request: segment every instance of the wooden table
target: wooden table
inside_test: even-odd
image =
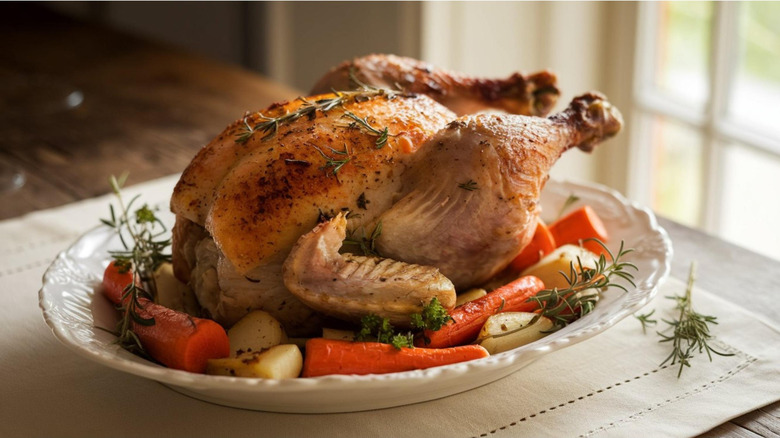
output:
[[[95,26],[75,22],[34,7],[2,4],[0,8],[0,67],[43,79],[57,78],[66,90],[77,90],[83,93],[83,102],[75,108],[22,113],[6,104],[7,96],[0,95],[4,102],[0,112],[0,159],[9,161],[26,172],[27,182],[19,191],[0,195],[0,219],[14,217],[28,212],[60,205],[108,192],[107,178],[130,170],[128,185],[179,172],[187,165],[198,149],[246,110],[260,109],[272,102],[297,97],[297,92],[242,69],[202,58]],[[744,307],[775,320],[780,311],[775,292],[780,284],[780,263],[666,219],[659,219],[672,238],[675,249],[672,277],[685,280],[691,260],[699,262],[698,285],[732,300],[750,294],[751,300],[739,300]],[[705,436],[743,437],[780,435],[780,402],[720,425]]]

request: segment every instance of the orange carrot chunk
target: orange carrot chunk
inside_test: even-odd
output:
[[[224,328],[212,320],[197,318],[157,304],[145,298],[138,298],[137,314],[144,319],[154,318],[154,324],[148,326],[132,322],[132,330],[140,340],[145,351],[153,358],[168,367],[198,373],[205,372],[208,359],[226,357],[230,354],[229,339]],[[121,303],[124,290],[133,280],[133,273],[129,270],[123,272],[113,261],[105,270],[103,282],[103,294],[115,304]]]
[[[602,221],[591,207],[586,205],[557,220],[549,226],[549,230],[558,246],[567,244],[580,245],[598,255],[603,254],[608,255],[602,246],[594,241],[584,241],[587,239],[595,238],[604,243],[608,243],[609,237],[606,228]]]
[[[533,236],[531,241],[523,248],[521,252],[511,263],[512,268],[519,272],[536,263],[542,258],[557,248],[555,239],[547,226],[541,219],[539,219]]]
[[[419,369],[423,369],[477,359],[489,356],[488,352],[482,347],[477,345],[469,345],[442,349],[420,348],[404,348],[398,349],[388,344],[372,342],[358,342],[319,338],[313,338],[306,342],[306,351],[302,373],[302,377],[313,377],[336,374],[354,374],[359,375],[392,373]]]
[[[501,311],[528,312],[535,311],[538,307],[537,302],[526,302],[529,298],[535,295],[544,288],[543,282],[535,276],[524,276],[490,292],[484,296],[453,309],[450,314],[451,320],[438,331],[425,331],[424,335],[430,342],[426,345],[423,339],[417,340],[415,344],[422,347],[441,348],[470,343],[475,339],[486,320],[492,315]]]
[[[117,305],[122,302],[122,296],[126,287],[133,282],[134,278],[133,272],[129,269],[124,269],[118,266],[115,261],[112,261],[105,270],[102,284],[103,288],[103,294],[113,303]]]

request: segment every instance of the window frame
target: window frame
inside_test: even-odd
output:
[[[653,168],[647,165],[653,158],[654,151],[649,143],[652,118],[659,117],[675,121],[699,133],[702,139],[703,166],[700,183],[704,189],[701,209],[696,225],[711,233],[720,234],[721,228],[720,218],[724,207],[721,195],[725,177],[722,164],[726,150],[732,143],[780,158],[780,141],[772,136],[743,125],[729,117],[728,108],[735,82],[740,49],[739,26],[740,2],[714,2],[712,20],[708,72],[710,80],[707,99],[701,110],[694,110],[659,93],[654,83],[658,28],[661,2],[640,2],[637,12],[637,29],[635,47],[631,120],[633,127],[631,134],[627,188],[628,195],[647,205],[653,205]]]

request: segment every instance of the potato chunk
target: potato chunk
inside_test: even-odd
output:
[[[249,377],[273,379],[295,378],[299,376],[303,365],[303,358],[299,348],[292,344],[276,345],[264,351],[254,351],[240,354],[236,357],[209,359],[207,366],[206,374],[242,377]]]
[[[348,330],[343,330],[328,328],[322,328],[322,337],[326,339],[331,339],[340,340],[351,341],[355,340],[356,335],[354,331]]]
[[[481,330],[476,341],[491,354],[501,353],[535,341],[547,335],[545,332],[553,328],[552,321],[545,317],[540,317],[532,325],[531,323],[537,314],[528,312],[505,312],[493,315],[486,321]]]
[[[595,269],[599,257],[593,253],[581,247],[573,245],[563,245],[521,273],[522,276],[529,275],[534,275],[541,279],[547,289],[557,288],[564,289],[569,286],[562,272],[569,276],[571,263],[573,263],[575,268],[579,271],[578,256],[584,268]]]
[[[194,293],[188,286],[180,281],[174,276],[172,264],[165,262],[158,267],[153,274],[156,287],[156,294],[155,301],[159,304],[168,308],[197,316],[200,310],[200,306]]]
[[[256,310],[246,315],[228,330],[231,352],[231,357],[236,357],[242,353],[251,352],[258,352],[280,344],[287,343],[287,337],[279,321],[265,311]]]
[[[455,307],[457,307],[486,295],[487,291],[484,289],[478,288],[474,288],[458,295],[456,301]]]

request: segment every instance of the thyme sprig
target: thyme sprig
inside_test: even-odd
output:
[[[378,129],[372,126],[368,120],[368,116],[361,118],[350,111],[344,111],[343,117],[349,118],[353,120],[348,126],[351,128],[362,129],[371,135],[376,136],[375,145],[377,149],[380,149],[387,144],[389,134],[390,136],[388,127],[384,127],[383,129]]]
[[[479,188],[476,182],[470,179],[467,182],[458,184],[458,187],[467,191],[471,191],[478,190]]]
[[[556,288],[543,290],[533,297],[529,298],[528,302],[536,302],[541,310],[537,317],[543,316],[551,319],[556,330],[561,328],[593,311],[602,291],[614,287],[627,291],[624,285],[612,280],[623,279],[635,287],[633,273],[627,269],[639,270],[633,263],[620,261],[624,256],[634,250],[624,248],[624,242],[621,243],[618,253],[614,255],[599,239],[587,239],[596,241],[604,248],[612,262],[608,264],[606,255],[601,254],[594,268],[585,268],[578,256],[577,263],[571,262],[569,273],[560,272],[565,277],[568,287],[561,289]]]
[[[338,150],[328,147],[332,153],[346,158],[338,159],[331,157],[326,154],[316,145],[312,144],[311,146],[326,160],[325,164],[319,168],[322,170],[330,171],[338,180],[338,173],[341,168],[352,160],[350,154],[347,144],[344,144],[344,150]]]
[[[127,178],[126,173],[118,178],[111,176],[110,184],[119,206],[119,214],[110,204],[110,219],[101,219],[102,223],[114,229],[119,236],[123,249],[109,252],[121,269],[132,270],[134,281],[127,285],[123,291],[122,302],[118,307],[122,315],[116,330],[119,344],[130,351],[144,355],[144,350],[137,336],[132,330],[132,323],[149,326],[154,324],[154,318],[143,318],[138,311],[142,308],[140,297],[152,300],[156,293],[156,286],[153,273],[163,262],[170,262],[171,255],[163,253],[171,244],[170,238],[164,237],[168,231],[165,225],[146,204],[135,210],[131,220],[132,207],[141,195],[132,198],[129,202],[125,203],[121,190]]]
[[[690,361],[696,351],[700,353],[705,352],[711,362],[713,353],[720,356],[733,356],[733,353],[727,353],[721,352],[709,346],[708,342],[712,337],[709,324],[717,324],[716,317],[701,314],[693,310],[692,303],[692,292],[695,279],[696,264],[692,263],[690,269],[688,281],[685,293],[681,296],[671,296],[666,298],[676,301],[676,308],[679,312],[677,319],[671,321],[662,319],[673,330],[672,334],[668,335],[661,332],[657,332],[662,339],[658,342],[672,342],[672,353],[660,364],[663,365],[670,361],[672,366],[679,362],[678,379],[681,375],[684,367],[690,367]]]
[[[365,228],[361,227],[361,236],[359,237],[355,236],[357,230],[353,230],[350,234],[348,238],[343,241],[343,245],[348,246],[357,246],[361,253],[365,256],[379,256],[376,250],[376,240],[381,236],[382,230],[382,222],[379,221],[369,236],[366,236]]]
[[[332,91],[336,95],[311,101],[301,96],[296,99],[303,103],[296,109],[277,117],[268,117],[260,112],[256,113],[259,121],[253,125],[249,123],[250,113],[243,118],[243,125],[238,128],[235,141],[240,144],[246,143],[255,133],[260,132],[264,134],[261,140],[265,141],[274,137],[282,125],[289,124],[304,117],[313,120],[316,116],[316,112],[326,113],[337,107],[340,107],[351,101],[360,102],[376,97],[385,96],[389,99],[394,98],[398,93],[387,89],[370,87],[364,84],[358,90],[350,91]]]

